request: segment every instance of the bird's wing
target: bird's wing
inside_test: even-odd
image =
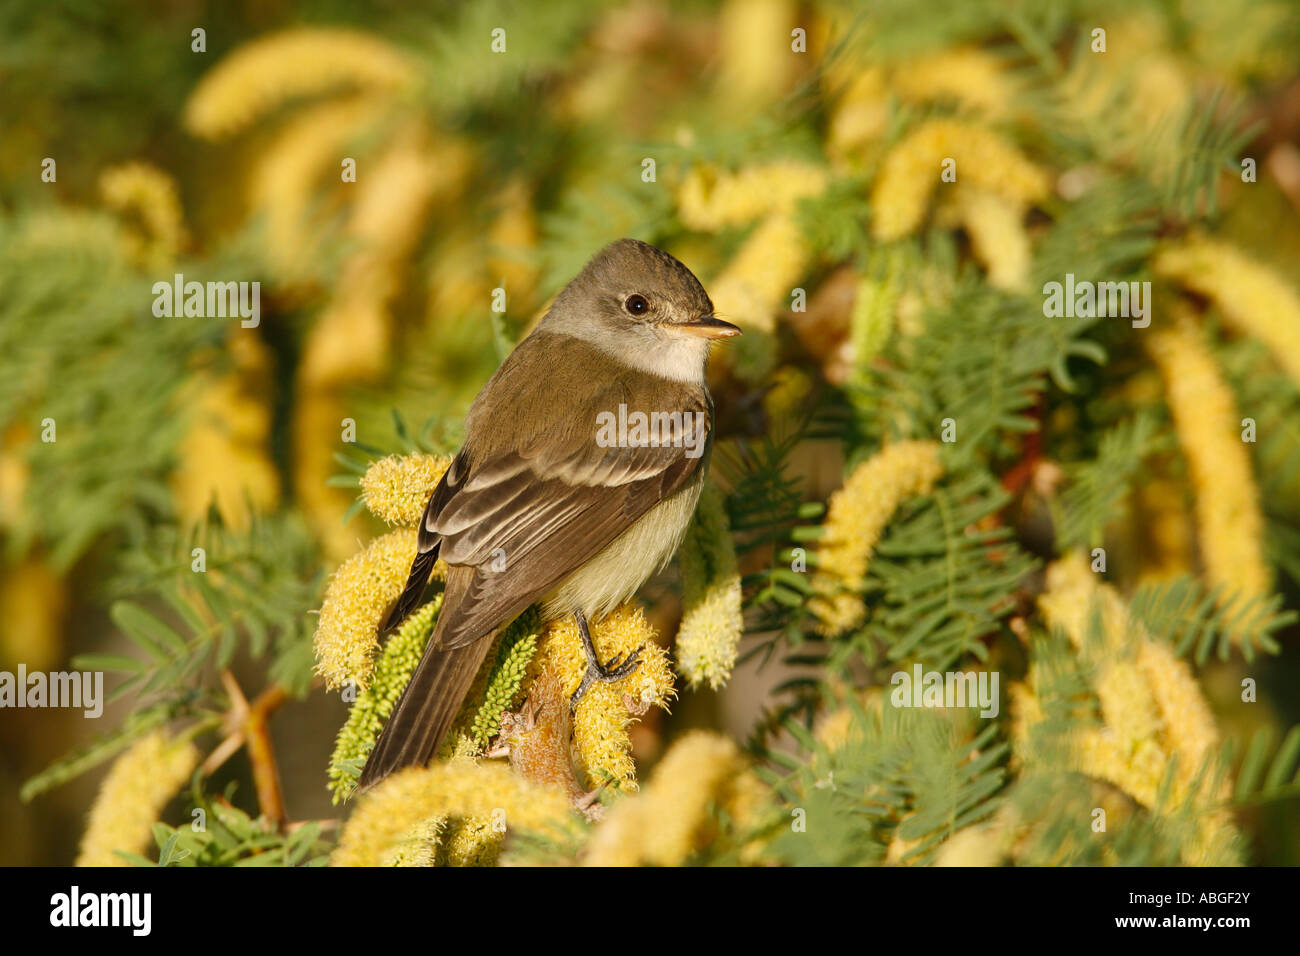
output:
[[[583,402],[576,419],[589,425],[532,437],[487,460],[469,463],[466,474],[436,512],[429,510],[421,533],[440,540],[441,557],[450,565],[471,565],[479,570],[442,637],[443,646],[461,646],[518,614],[584,564],[653,507],[698,476],[710,436],[709,398],[703,387],[670,389],[686,435],[680,443],[627,447],[603,447],[596,441],[598,413],[606,411],[616,414],[620,403],[647,411],[646,397],[624,380],[594,392]]]

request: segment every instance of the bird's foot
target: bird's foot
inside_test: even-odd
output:
[[[600,663],[593,644],[585,617],[579,610],[574,615],[582,642],[588,666],[581,683],[570,699],[571,708],[575,708],[591,686],[597,683],[608,683],[620,680],[635,670],[640,664],[639,657],[645,645],[640,646],[625,657],[617,655],[605,664]]]

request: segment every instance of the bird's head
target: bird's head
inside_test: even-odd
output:
[[[621,239],[603,248],[557,297],[542,326],[548,330],[582,338],[632,367],[687,381],[701,380],[710,341],[741,334],[741,329],[714,316],[713,304],[698,279],[679,260],[649,244],[633,239]]]

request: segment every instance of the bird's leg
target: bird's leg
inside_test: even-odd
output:
[[[574,616],[581,639],[588,666],[580,685],[571,697],[571,707],[575,708],[585,694],[594,683],[613,682],[626,676],[639,666],[639,656],[644,646],[637,648],[622,661],[622,655],[617,655],[604,665],[600,663],[589,632],[587,620],[581,610],[574,610]]]

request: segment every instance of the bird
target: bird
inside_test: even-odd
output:
[[[408,579],[382,630],[391,632],[420,604],[436,560],[447,565],[442,607],[422,657],[371,751],[357,784],[364,791],[406,766],[424,766],[434,757],[499,631],[535,603],[545,621],[572,615],[589,665],[570,707],[596,682],[619,680],[638,667],[640,650],[600,663],[588,627],[625,602],[672,558],[687,530],[707,472],[713,441],[714,404],[705,380],[710,344],[742,333],[740,328],[715,316],[713,304],[700,281],[680,260],[648,243],[625,237],[602,248],[561,291],[533,331],[519,342],[476,397],[466,419],[466,438],[426,503]]]

